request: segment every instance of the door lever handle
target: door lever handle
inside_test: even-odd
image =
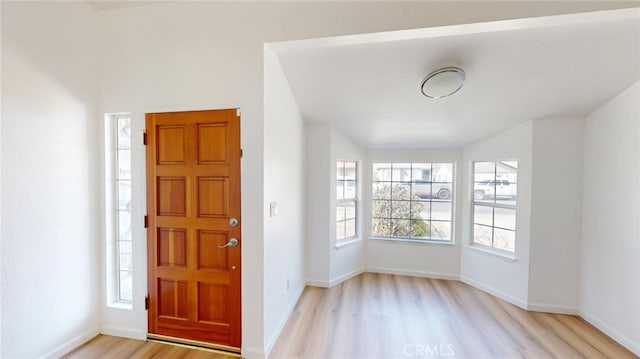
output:
[[[227,243],[224,245],[218,245],[218,248],[234,247],[238,245],[238,240],[235,238],[231,238],[228,243]]]

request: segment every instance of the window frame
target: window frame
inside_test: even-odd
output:
[[[470,221],[470,237],[469,242],[470,246],[480,250],[511,258],[515,255],[516,251],[517,233],[517,222],[518,214],[517,207],[518,203],[517,196],[517,185],[519,181],[514,182],[509,180],[498,179],[498,162],[516,162],[516,171],[515,173],[516,179],[518,174],[518,159],[502,160],[479,160],[471,161],[470,178],[470,206],[471,210]],[[477,200],[475,197],[476,183],[476,163],[493,163],[494,170],[492,179],[486,182],[494,184],[493,202]],[[497,182],[504,184],[505,182],[509,185],[516,184],[515,200],[515,204],[497,203]],[[514,237],[513,251],[508,250],[495,247],[495,228],[502,230],[511,231]],[[495,209],[505,209],[514,211],[514,229],[497,226],[495,224]],[[476,206],[484,207],[492,209],[492,222],[491,226],[484,224],[475,222]],[[475,225],[491,228],[491,246],[475,241]]]
[[[455,235],[456,231],[455,226],[456,200],[456,161],[449,160],[415,161],[396,161],[381,160],[369,162],[369,168],[371,177],[370,184],[370,211],[369,215],[370,225],[369,231],[370,239],[379,240],[407,242],[429,244],[436,244],[455,245]],[[409,202],[409,208],[411,213],[412,202],[429,202],[429,219],[427,220],[420,218],[412,218],[410,213],[409,222],[414,219],[431,222],[448,222],[450,226],[450,230],[448,235],[448,239],[439,239],[432,237],[430,231],[430,237],[418,237],[404,236],[382,235],[374,233],[374,222],[376,218],[387,218],[385,217],[374,217],[375,200],[384,200],[375,198],[373,194],[374,188],[374,184],[389,182],[393,188],[394,183],[410,183],[410,194],[408,200],[396,199],[391,198],[387,199],[390,202]],[[413,172],[413,165],[429,165],[430,172],[436,164],[451,166],[451,178],[450,182],[443,182],[433,181],[433,177],[429,181],[410,178],[410,181],[394,181],[392,177],[390,181],[378,181],[374,179],[373,172],[375,166],[381,164],[387,164],[391,165],[391,172],[394,165],[410,165]],[[432,219],[431,207],[434,202],[437,203],[450,203],[450,215],[448,220]],[[447,202],[440,202],[437,198],[433,196],[433,183],[448,184],[451,189]],[[431,197],[417,200],[412,197],[414,183],[430,183],[430,189]],[[395,219],[402,219],[389,217],[390,220]],[[433,176],[433,172],[429,175]]]
[[[121,258],[123,241],[120,237],[122,223],[120,217],[121,212],[128,212],[130,231],[132,231],[132,219],[133,213],[132,208],[133,194],[131,190],[133,182],[131,165],[133,157],[133,136],[129,135],[129,146],[123,146],[120,141],[118,122],[122,120],[128,120],[130,132],[132,125],[132,117],[130,113],[107,113],[105,117],[105,174],[106,216],[107,230],[106,234],[107,242],[107,301],[110,306],[126,309],[132,309],[133,299],[133,233],[128,241],[132,252],[128,253],[130,263],[129,268],[123,269]],[[123,152],[128,150],[129,178],[122,178],[119,173]],[[129,272],[131,299],[125,297],[121,277],[121,272]],[[119,190],[121,185],[128,185],[130,192],[128,206],[124,207],[120,200],[120,194]]]
[[[359,238],[358,223],[359,225],[358,216],[358,161],[354,160],[336,159],[336,174],[335,179],[336,183],[339,181],[343,181],[343,188],[342,198],[339,198],[336,188],[336,197],[335,195],[336,203],[334,209],[336,214],[335,219],[336,230],[334,234],[336,242],[339,244]],[[346,163],[353,163],[354,167],[354,175],[353,179],[354,187],[354,192],[353,197],[345,198],[345,194],[344,190],[346,187],[346,182],[351,180],[347,178],[345,168]],[[347,217],[345,209],[345,215],[343,219],[339,219],[337,214],[339,206],[343,206],[346,204],[353,204],[354,209],[354,213],[353,217]],[[354,231],[352,236],[346,236],[347,232],[346,227],[349,220],[354,220]],[[338,239],[338,225],[343,223],[344,227],[344,237]],[[343,168],[343,175],[340,179],[337,169],[337,165],[342,162]]]

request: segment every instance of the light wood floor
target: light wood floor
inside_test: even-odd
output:
[[[329,289],[310,287],[306,288],[271,353],[270,359],[314,358],[329,359],[460,358],[532,358],[536,359],[553,358],[605,358],[620,359],[637,357],[577,316],[528,312],[460,282],[367,273]],[[227,355],[157,343],[101,335],[62,358],[67,359],[101,358],[216,359],[236,359]]]
[[[638,358],[578,316],[528,312],[460,282],[366,273],[329,289],[310,287],[306,288],[271,353],[270,359],[298,358],[349,359],[438,358],[446,357],[461,358],[562,358],[621,358]]]
[[[85,359],[103,358],[126,359],[131,358],[178,359],[237,359],[237,357],[212,352],[198,349],[194,349],[167,344],[114,337],[110,336],[100,335],[72,352],[64,356],[63,359]]]

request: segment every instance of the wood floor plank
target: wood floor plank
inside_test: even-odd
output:
[[[87,343],[68,354],[62,357],[65,359],[126,359],[149,359],[147,358],[162,359],[237,359],[237,357],[199,349],[183,347],[167,344],[122,338],[103,335],[99,335]]]
[[[483,359],[506,358],[525,358],[537,359],[554,358],[625,359],[639,358],[585,321],[575,316],[534,312],[529,312],[458,281],[451,281],[370,273],[365,273],[329,289],[312,287],[306,288],[270,354],[269,359],[317,358],[322,359],[381,359],[441,357]]]

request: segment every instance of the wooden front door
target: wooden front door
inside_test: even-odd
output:
[[[241,262],[240,118],[236,109],[146,114],[147,208],[148,290],[149,294],[148,325],[149,337],[188,342],[193,341],[238,349],[241,344]]]

